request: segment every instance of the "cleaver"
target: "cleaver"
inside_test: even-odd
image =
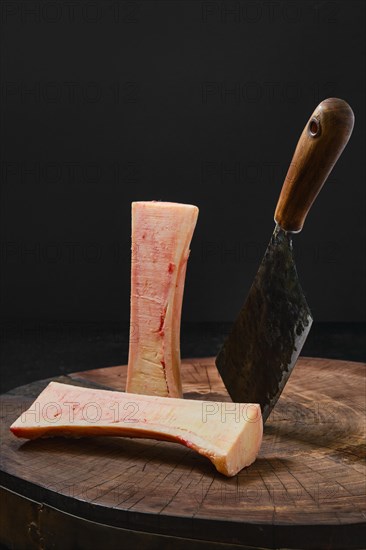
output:
[[[299,281],[293,255],[292,235],[301,231],[310,208],[349,139],[354,125],[354,113],[346,102],[337,98],[328,98],[319,104],[308,121],[299,139],[280,194],[274,217],[276,225],[269,244],[244,304],[233,326],[216,359],[216,365],[233,402],[260,403],[264,423],[276,403],[293,369],[312,324],[312,316]]]

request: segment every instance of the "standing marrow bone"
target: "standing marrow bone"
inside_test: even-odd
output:
[[[132,202],[132,240],[130,336],[128,369],[126,391],[136,393],[169,397],[182,397],[182,388],[180,370],[180,322],[186,270],[190,244],[198,216],[197,206],[175,203],[150,201],[152,202]]]

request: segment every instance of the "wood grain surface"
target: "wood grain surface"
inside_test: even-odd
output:
[[[1,483],[6,489],[82,518],[114,527],[196,540],[221,542],[243,548],[322,548],[347,549],[364,547],[366,513],[365,430],[366,393],[365,388],[365,364],[324,359],[300,358],[280,399],[265,426],[263,442],[257,461],[234,478],[226,478],[218,473],[207,459],[184,447],[173,443],[106,437],[76,440],[57,438],[29,442],[15,438],[9,431],[9,426],[50,381],[45,380],[17,388],[1,397]],[[184,360],[182,368],[184,397],[231,402],[212,358]],[[76,373],[56,379],[63,382],[93,387],[125,389],[126,365]]]

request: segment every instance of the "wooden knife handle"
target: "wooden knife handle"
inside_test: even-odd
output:
[[[299,140],[285,179],[276,208],[274,218],[277,224],[285,231],[296,233],[301,231],[306,217],[314,201],[349,139],[354,125],[354,115],[350,106],[343,100],[336,98],[328,98],[320,103],[311,116],[305,127]]]

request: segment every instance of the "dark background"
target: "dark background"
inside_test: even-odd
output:
[[[364,321],[365,312],[364,287],[365,275],[364,70],[364,1],[293,2],[149,1],[103,2],[1,2],[1,86],[2,282],[1,313],[3,318],[90,321],[128,321],[130,281],[130,203],[134,200],[162,199],[196,204],[200,209],[188,270],[183,315],[185,321],[231,321],[241,306],[271,234],[276,201],[295,146],[308,117],[321,100],[332,95],[348,100],[356,115],[354,134],[308,217],[303,233],[294,239],[298,272],[316,321]]]
[[[294,242],[299,275],[315,320],[304,354],[359,359],[364,357],[365,281],[364,60],[365,3],[361,1],[231,1],[145,1],[54,2],[30,1],[0,1],[1,41],[1,298],[2,384],[3,390],[31,379],[127,361],[130,281],[130,207],[132,200],[167,200],[197,204],[200,210],[188,268],[183,311],[182,356],[216,354],[247,293],[272,232],[275,205],[298,138],[311,113],[323,98],[334,96],[347,100],[356,114],[354,134]]]

